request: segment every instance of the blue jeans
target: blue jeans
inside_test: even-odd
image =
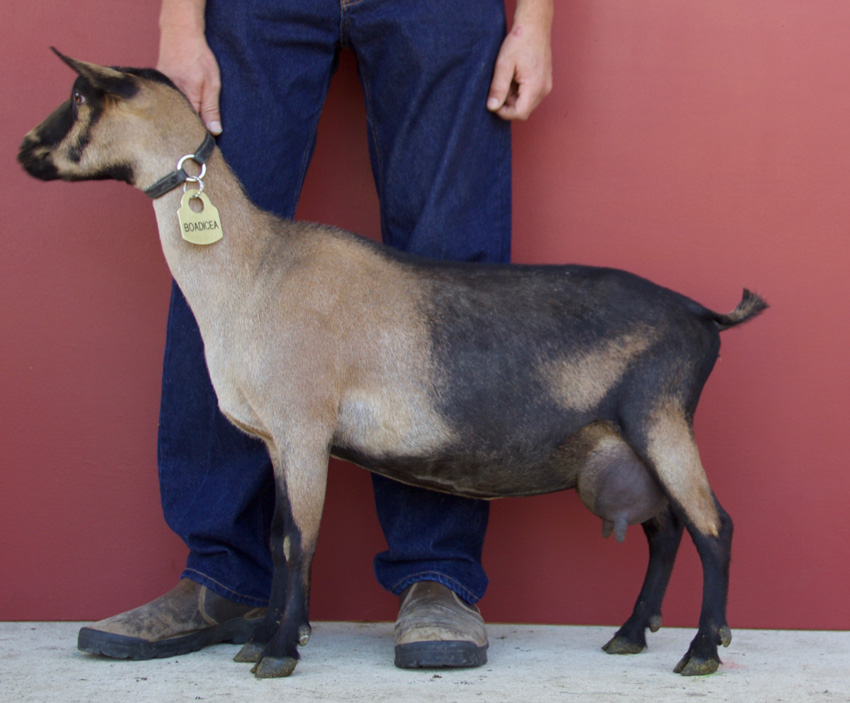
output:
[[[383,242],[418,255],[451,260],[505,262],[510,257],[510,127],[484,109],[492,70],[506,28],[502,0],[363,0],[345,3],[338,0],[210,0],[207,5],[207,36],[222,71],[221,110],[225,129],[217,144],[255,203],[283,217],[292,218],[314,147],[319,116],[341,47],[355,50],[367,111],[371,162],[380,201]],[[264,445],[235,429],[220,415],[203,358],[203,346],[192,314],[175,285],[167,329],[159,439],[159,466],[163,508],[168,524],[191,550],[184,575],[234,600],[253,605],[265,604],[270,586],[269,524],[273,511],[272,472]],[[488,581],[480,561],[489,504],[414,488],[374,476],[377,513],[389,547],[374,559],[379,583],[396,595],[416,580],[437,580],[471,603],[482,597]]]

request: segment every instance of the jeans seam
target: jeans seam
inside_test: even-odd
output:
[[[383,226],[386,226],[385,200],[385,173],[384,169],[382,145],[378,128],[374,116],[374,109],[372,103],[372,92],[370,86],[366,77],[361,72],[361,84],[363,91],[364,103],[367,115],[367,124],[372,140],[374,146],[375,162],[375,183],[378,196],[381,219]]]
[[[323,90],[323,94],[320,103],[319,115],[315,120],[313,124],[309,139],[307,141],[302,155],[301,166],[298,181],[298,191],[295,201],[295,209],[300,200],[301,192],[306,178],[306,174],[313,156],[321,114],[328,95],[331,80],[336,68],[336,58],[334,58],[333,68],[326,77]],[[291,216],[294,217],[294,208]]]
[[[361,4],[365,0],[339,0],[340,14],[340,36],[341,46],[348,47],[348,29],[351,20],[348,14],[349,10]]]

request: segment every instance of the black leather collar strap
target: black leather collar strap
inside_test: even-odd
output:
[[[143,191],[150,199],[155,199],[163,195],[186,181],[190,177],[182,167],[165,176]],[[211,135],[207,133],[201,145],[195,153],[188,158],[200,165],[203,165],[211,155],[215,147],[215,141]]]

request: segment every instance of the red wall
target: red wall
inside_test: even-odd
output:
[[[555,90],[533,118],[515,129],[515,261],[578,262],[627,267],[723,311],[733,308],[744,285],[762,292],[773,306],[763,318],[724,335],[723,356],[704,394],[695,427],[712,484],[736,522],[729,619],[733,627],[850,629],[847,601],[850,480],[843,446],[847,435],[850,226],[850,4],[839,0],[717,0],[699,3],[571,0],[556,7]],[[157,3],[47,0],[40,3],[8,3],[2,27],[3,79],[0,145],[2,252],[0,259],[0,382],[2,386],[0,462],[0,619],[96,619],[144,602],[173,585],[186,553],[161,520],[154,447],[169,278],[158,245],[151,206],[143,195],[116,183],[42,184],[24,175],[14,160],[21,136],[67,95],[73,76],[48,50],[49,44],[88,61],[150,66],[156,59]],[[646,551],[640,530],[632,528],[624,545],[601,540],[599,523],[571,493],[494,503],[485,557],[492,584],[481,608],[489,621],[615,624],[627,616],[642,577]],[[382,546],[366,472],[335,463],[314,574],[313,619],[392,619],[396,603],[374,583],[370,559]],[[378,223],[366,149],[365,120],[353,58],[347,55],[333,84],[299,215],[376,235]],[[685,541],[665,605],[666,624],[695,626],[702,578],[693,547]]]

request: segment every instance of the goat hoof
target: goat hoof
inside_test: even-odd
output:
[[[258,662],[251,670],[254,675],[258,678],[281,678],[290,676],[293,672],[297,663],[297,659],[286,656],[281,657],[265,657]]]
[[[256,663],[260,661],[264,646],[253,642],[247,642],[242,648],[234,657],[234,661],[240,663]]]
[[[684,676],[702,676],[712,674],[718,670],[720,663],[719,659],[713,658],[700,658],[686,654],[674,669],[674,673],[680,674]]]
[[[310,625],[302,625],[298,631],[298,644],[303,647],[309,642],[311,635],[312,631]]]
[[[609,654],[637,654],[643,651],[646,647],[646,645],[621,636],[616,636],[603,646],[603,650]]]
[[[649,621],[649,628],[651,632],[655,633],[661,628],[662,624],[662,618],[660,614],[652,616]]]
[[[719,634],[721,643],[724,647],[728,647],[731,643],[732,639],[732,634],[730,629],[727,625],[723,625],[719,630]]]

